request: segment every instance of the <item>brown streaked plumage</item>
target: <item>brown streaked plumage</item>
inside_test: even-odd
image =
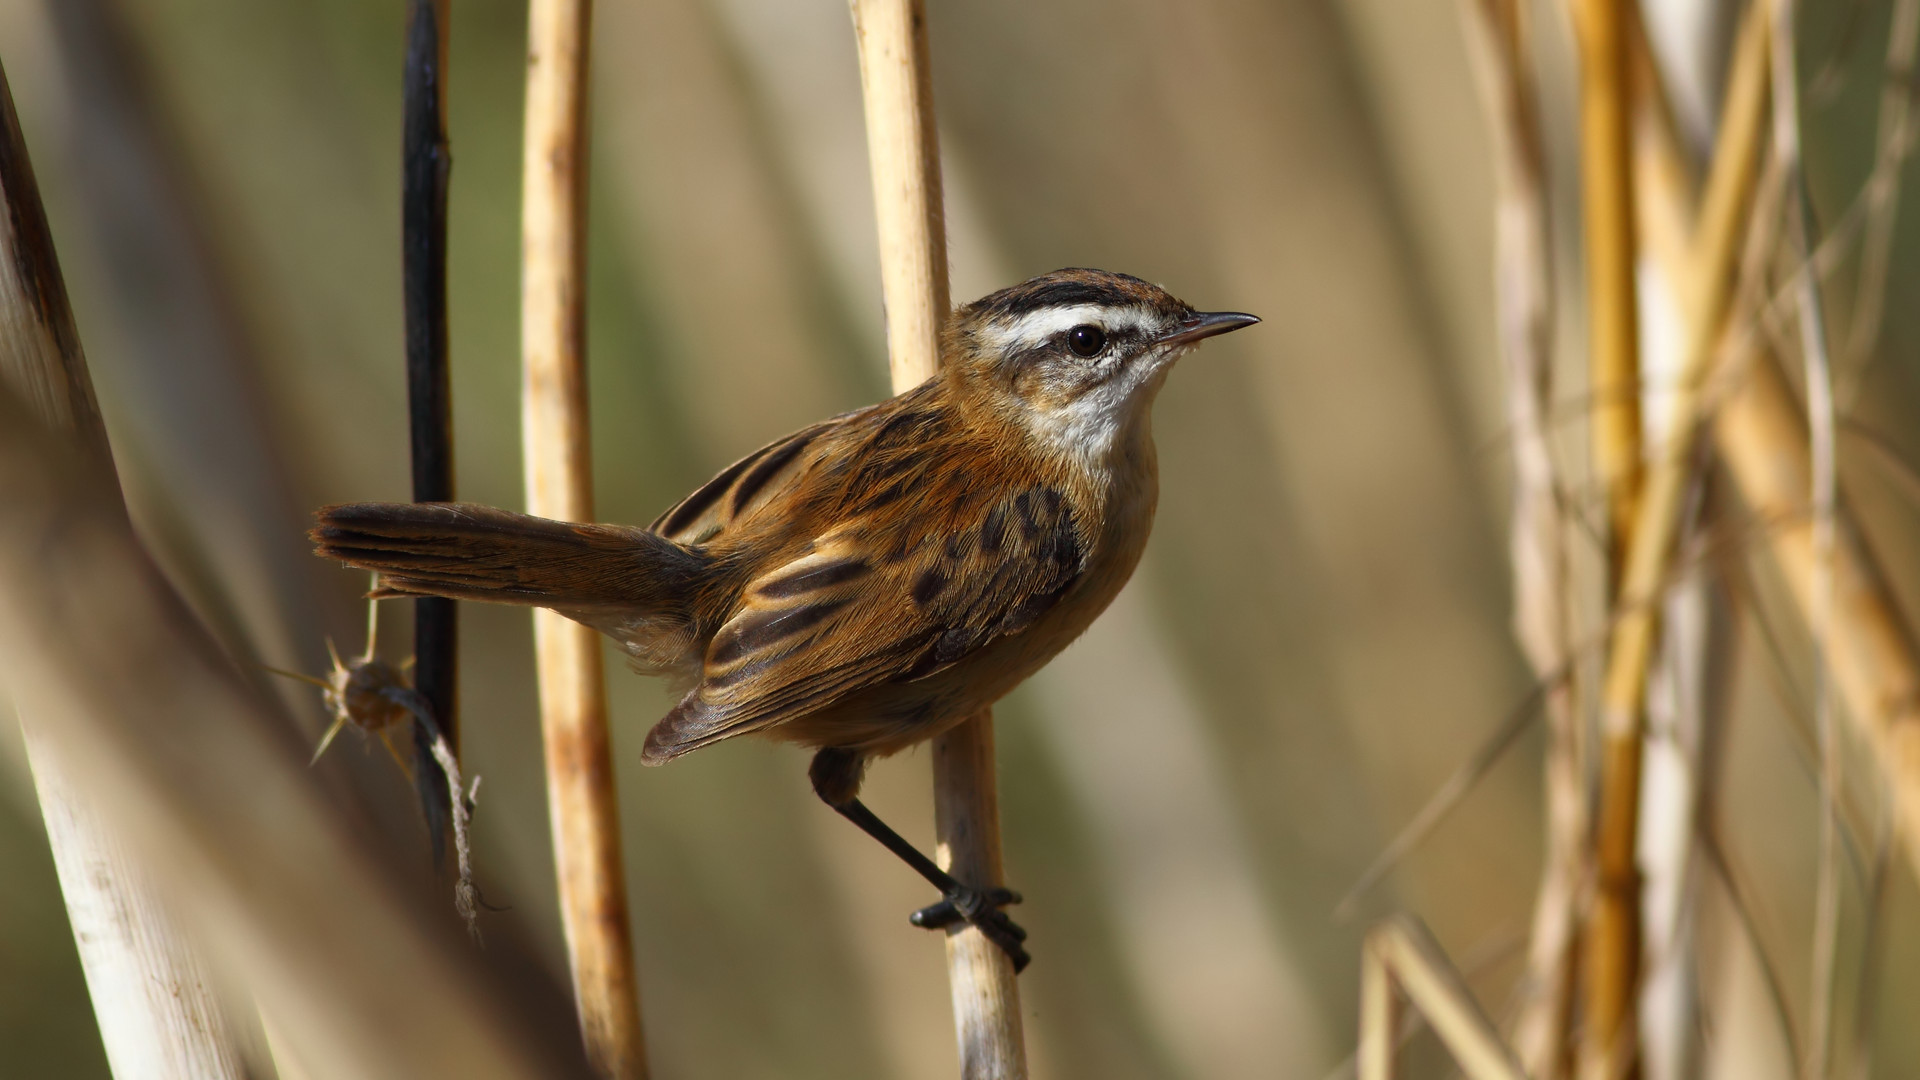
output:
[[[755,732],[818,749],[811,776],[821,796],[941,886],[948,899],[915,919],[925,925],[973,920],[1024,963],[1019,931],[997,908],[1013,894],[989,895],[957,884],[868,813],[856,797],[865,763],[933,736],[1003,696],[1080,634],[1124,585],[1145,546],[1158,491],[1148,409],[1172,362],[1203,338],[1259,321],[1239,313],[1198,313],[1153,285],[1124,275],[1077,269],[1043,275],[960,309],[946,332],[943,372],[909,392],[785,436],[732,465],[645,528],[556,522],[469,504],[358,504],[323,508],[313,535],[320,554],[382,573],[380,596],[438,596],[549,607],[612,636],[643,672],[672,678],[685,696],[648,734],[642,760],[655,765],[720,740]]]

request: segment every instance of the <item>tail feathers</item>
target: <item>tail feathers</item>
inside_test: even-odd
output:
[[[427,596],[567,609],[569,613],[620,610],[663,613],[689,613],[709,560],[656,534],[632,527],[560,522],[474,504],[444,503],[362,503],[324,507],[316,513],[317,525],[310,533],[318,554],[382,574],[377,596]]]

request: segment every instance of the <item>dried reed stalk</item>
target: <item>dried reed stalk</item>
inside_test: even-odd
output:
[[[326,1076],[510,1078],[578,1074],[531,1020],[549,1009],[531,989],[509,991],[469,965],[463,945],[423,905],[403,903],[319,790],[284,717],[233,671],[232,662],[161,576],[132,535],[5,79],[0,72],[0,190],[8,210],[0,220],[0,506],[0,671],[23,710],[37,776],[53,761],[71,804],[86,808],[125,851],[139,853],[137,874],[110,857],[85,864],[103,911],[130,894],[136,919],[115,929],[141,948],[140,993],[120,1011],[96,999],[110,1049],[151,1019],[130,1012],[159,1002],[177,1012],[160,1023],[174,1047],[150,1046],[133,1062],[111,1060],[121,1076],[230,1076],[218,1028],[231,1026],[200,1008],[209,998],[179,961],[151,964],[167,953],[146,898],[127,885],[143,875],[217,963],[252,990],[298,1059]],[[180,1053],[182,1037],[200,1041],[198,1055]],[[72,834],[56,827],[56,853]]]
[[[238,1079],[246,1074],[232,1026],[210,988],[204,967],[142,870],[102,820],[61,759],[56,743],[41,733],[52,710],[28,686],[13,687],[34,782],[69,919],[110,1067],[118,1077],[190,1076]],[[32,405],[33,422],[56,431],[104,476],[112,476],[111,455],[7,81],[0,73],[0,224],[0,385]]]
[[[1629,0],[1571,0],[1580,54],[1581,168],[1587,283],[1591,417],[1595,476],[1606,498],[1610,528],[1608,565],[1616,585],[1636,511],[1642,472],[1634,194],[1632,159],[1631,75],[1628,60]]]
[[[523,186],[522,346],[523,356],[523,450],[528,513],[563,520],[594,521],[585,333],[587,116],[590,0],[535,0],[530,4]],[[590,1061],[603,1076],[640,1079],[647,1071],[632,948],[600,644],[597,632],[549,610],[533,611],[550,814],[561,910],[582,1035]]]
[[[1547,823],[1542,875],[1535,902],[1523,1005],[1514,1029],[1516,1045],[1530,1073],[1542,1078],[1560,1075],[1566,1055],[1577,955],[1578,902],[1586,865],[1587,796],[1573,696],[1564,674],[1570,657],[1569,570],[1560,505],[1561,484],[1551,445],[1553,294],[1549,193],[1526,5],[1516,0],[1467,0],[1460,5],[1494,146],[1496,321],[1505,368],[1513,486],[1509,541],[1513,572],[1515,635],[1538,680],[1553,679],[1542,702],[1548,725],[1544,778]]]
[[[1471,993],[1459,971],[1420,921],[1402,914],[1382,923],[1369,932],[1362,953],[1360,1040],[1356,1063],[1358,1080],[1394,1080],[1401,1007],[1397,991],[1404,992],[1409,1002],[1423,1015],[1469,1080],[1527,1080],[1528,1075]]]
[[[1769,550],[1814,638],[1821,668],[1875,753],[1911,843],[1920,822],[1920,739],[1911,731],[1920,717],[1920,660],[1911,634],[1861,532],[1832,482],[1830,453],[1823,456],[1806,417],[1833,408],[1814,399],[1803,412],[1788,386],[1778,358],[1763,342],[1745,342],[1751,350],[1736,358],[1714,421],[1716,447],[1744,501],[1764,527]],[[1832,866],[1823,865],[1815,950],[1813,1007],[1802,1066],[1810,1075],[1823,1069],[1831,1026],[1834,913]],[[1899,161],[1911,136],[1904,132],[1905,92],[1897,89],[1882,101],[1880,154],[1863,198],[1870,221],[1892,212],[1880,180],[1889,162]],[[1823,390],[1818,296],[1813,294],[1811,236],[1795,244],[1794,290],[1813,391]],[[1888,70],[1901,72],[1912,53],[1916,5],[1905,1],[1896,6],[1888,49]],[[1691,209],[1691,191],[1674,186],[1653,193],[1672,205],[1660,217],[1683,221]],[[1830,726],[1819,735],[1823,788],[1831,794],[1838,786]],[[1688,261],[1660,249],[1668,274],[1683,294],[1690,286]],[[1869,227],[1861,289],[1877,288],[1872,270],[1876,229]],[[1785,70],[1792,54],[1775,43],[1774,67]],[[1776,110],[1776,128],[1792,124],[1791,108]],[[1856,320],[1849,346],[1861,347],[1862,326]],[[1910,847],[1910,863],[1920,869],[1920,846]],[[1643,153],[1671,153],[1669,147],[1643,146]],[[1860,310],[1873,302],[1861,296]],[[1823,833],[1835,826],[1823,819]]]
[[[1639,984],[1639,895],[1635,848],[1639,819],[1641,757],[1647,677],[1658,632],[1659,600],[1674,551],[1694,461],[1693,447],[1702,417],[1707,378],[1730,307],[1738,253],[1756,173],[1768,82],[1767,22],[1749,10],[1737,41],[1730,87],[1694,247],[1687,342],[1663,444],[1658,448],[1630,535],[1617,601],[1618,620],[1612,635],[1602,687],[1601,798],[1596,832],[1597,890],[1586,946],[1586,1024],[1579,1063],[1582,1077],[1607,1078],[1625,1075],[1636,1051],[1634,1008]]]
[[[941,328],[950,308],[938,143],[934,116],[924,0],[850,0],[859,52],[879,238],[892,384],[896,393],[912,388],[938,371]],[[937,856],[942,866],[971,886],[992,887],[1003,881],[991,712],[984,712],[934,740],[933,755]],[[964,923],[949,930],[946,945],[963,1080],[1024,1080],[1027,1073],[1017,986],[1010,958],[978,930]]]
[[[1871,747],[1894,799],[1912,870],[1920,875],[1920,648],[1844,496],[1836,498],[1830,622],[1823,657],[1848,716]],[[1749,351],[1728,359],[1726,381],[1716,402],[1713,429],[1714,444],[1748,510],[1765,528],[1766,546],[1803,618],[1812,625],[1816,558],[1810,500],[1814,477],[1806,418],[1774,353],[1756,340]],[[1664,267],[1686,295],[1706,289],[1691,261],[1673,261]],[[1678,189],[1655,192],[1656,197],[1687,201],[1691,193]],[[1662,216],[1685,221],[1691,208],[1683,202]]]

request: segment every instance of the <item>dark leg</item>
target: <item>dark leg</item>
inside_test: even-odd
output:
[[[980,889],[962,884],[877,817],[855,796],[867,759],[861,754],[828,748],[817,753],[810,769],[810,780],[821,799],[876,840],[942,892],[943,900],[911,915],[914,925],[939,930],[963,921],[976,926],[1010,956],[1017,974],[1031,959],[1021,944],[1027,934],[999,908],[1020,901],[1020,895],[1006,888]]]

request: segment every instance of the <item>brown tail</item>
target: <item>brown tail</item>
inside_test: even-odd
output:
[[[631,527],[560,522],[474,504],[444,503],[359,503],[324,507],[315,513],[318,524],[310,533],[318,554],[382,574],[377,596],[429,596],[564,609],[569,613],[627,611],[689,616],[709,559],[651,532]]]

